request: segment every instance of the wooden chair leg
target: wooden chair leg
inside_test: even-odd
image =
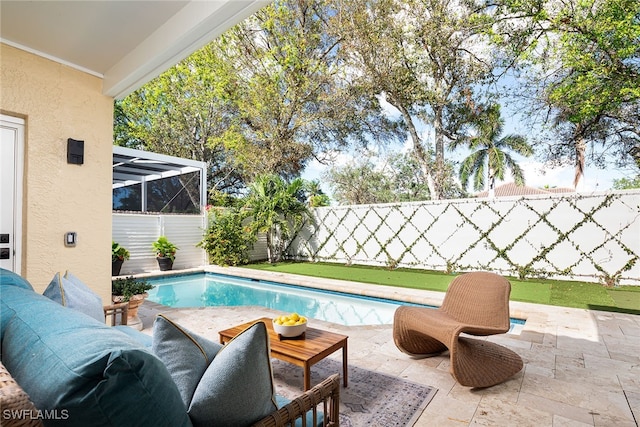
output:
[[[127,301],[122,303],[120,303],[107,306],[103,306],[106,320],[109,316],[110,318],[111,327],[116,325],[116,318],[119,313],[120,317],[120,325],[127,325],[128,309],[129,305]]]

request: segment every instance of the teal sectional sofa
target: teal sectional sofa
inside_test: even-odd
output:
[[[235,339],[223,347],[205,340],[169,321],[159,322],[161,342],[151,342],[150,336],[122,327],[110,327],[76,310],[65,307],[36,292],[26,280],[6,270],[0,270],[0,356],[2,364],[31,400],[37,409],[35,418],[47,425],[82,426],[148,426],[251,425],[255,423],[266,425],[283,425],[288,420],[305,417],[311,422],[337,425],[339,382],[337,376],[326,380],[303,395],[279,409],[273,386],[267,336],[262,324],[257,324],[242,338]],[[1,425],[11,425],[11,417],[33,417],[34,413],[3,411]],[[316,415],[314,408],[324,400],[334,412]],[[253,393],[249,403],[239,395]],[[266,351],[259,360],[254,354]]]

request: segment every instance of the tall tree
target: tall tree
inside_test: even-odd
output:
[[[477,191],[483,190],[487,182],[490,195],[495,188],[495,179],[503,180],[506,171],[510,170],[517,185],[525,185],[525,180],[523,171],[508,151],[512,151],[517,154],[527,157],[531,156],[534,152],[523,136],[512,134],[502,137],[505,121],[501,117],[499,105],[493,104],[478,114],[474,122],[477,133],[468,140],[468,146],[472,153],[463,160],[459,170],[459,177],[464,188],[468,187],[469,181],[473,176],[473,188]],[[462,143],[458,141],[454,146]]]
[[[116,143],[209,162],[209,188],[225,191],[236,190],[259,174],[274,173],[289,178],[297,176],[312,157],[323,161],[325,153],[343,149],[355,143],[364,144],[372,140],[386,141],[399,136],[397,127],[385,117],[376,96],[351,85],[349,71],[340,64],[337,54],[342,39],[326,31],[335,14],[329,0],[289,1],[279,0],[263,9],[116,105]]]
[[[335,166],[328,171],[326,177],[334,191],[334,197],[340,204],[364,204],[419,201],[430,199],[429,189],[424,180],[422,168],[411,153],[391,153],[380,158],[365,155],[359,156],[351,162],[342,166]],[[445,184],[443,188],[443,195],[448,198],[464,197],[466,195],[454,181],[453,176],[453,165],[447,161]]]
[[[307,198],[307,202],[310,207],[315,207],[330,206],[330,200],[329,196],[325,194],[321,187],[320,180],[314,180],[310,181],[304,181],[304,188]]]
[[[475,91],[492,76],[493,60],[483,43],[489,41],[483,36],[493,21],[484,9],[464,0],[407,0],[357,0],[344,3],[338,15],[341,32],[351,35],[344,40],[346,60],[357,72],[360,85],[375,93],[380,93],[387,102],[397,109],[412,141],[413,153],[422,168],[433,200],[441,198],[446,179],[445,146],[460,137],[480,95]],[[429,153],[419,131],[422,126],[431,127],[434,137],[435,161],[429,160]]]
[[[115,113],[115,144],[140,149],[207,162],[208,166],[208,189],[234,193],[239,191],[242,185],[244,172],[233,162],[233,153],[215,138],[222,133],[231,125],[228,112],[231,108],[230,101],[224,96],[225,78],[230,71],[227,63],[208,46],[193,54],[148,83],[124,99],[116,102]]]
[[[383,114],[379,103],[373,94],[360,91],[350,84],[349,70],[340,63],[338,55],[343,35],[329,34],[328,29],[335,13],[330,1],[320,0],[303,1],[278,1],[260,11],[221,37],[214,45],[236,71],[231,77],[231,83],[225,86],[227,95],[234,105],[233,125],[220,137],[225,147],[232,148],[236,153],[236,161],[253,176],[276,173],[290,178],[298,175],[313,156],[323,161],[325,152],[344,149],[354,142],[365,143],[371,138],[384,140],[397,137],[396,128]]]
[[[326,173],[326,177],[333,190],[333,197],[338,203],[343,205],[358,204],[364,204],[387,203],[392,201],[393,193],[390,183],[385,171],[377,169],[374,162],[369,158],[356,158],[351,162],[342,166],[334,166]]]
[[[602,167],[610,160],[622,164],[632,161],[632,149],[640,146],[640,4],[637,0],[571,0],[523,2],[516,0],[502,0],[509,11],[520,18],[518,27],[511,26],[502,34],[507,34],[517,48],[517,55],[533,66],[528,74],[533,77],[537,94],[535,108],[547,107],[547,117],[556,135],[549,145],[548,156],[557,159],[571,159],[575,165],[574,186],[581,180],[587,159]]]

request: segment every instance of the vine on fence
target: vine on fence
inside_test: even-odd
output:
[[[522,198],[510,201],[467,199],[452,201],[435,202],[316,208],[316,225],[297,237],[292,247],[304,246],[310,259],[326,261],[341,261],[385,265],[390,268],[403,267],[417,267],[431,269],[443,269],[448,272],[476,269],[492,270],[516,275],[520,278],[559,276],[599,277],[602,282],[609,285],[620,283],[637,264],[640,248],[633,247],[629,235],[639,228],[640,216],[635,201],[627,202],[629,197],[639,198],[640,194],[611,193],[603,195],[585,195],[557,196],[546,198]],[[603,241],[588,245],[587,226],[602,231]],[[564,232],[554,219],[564,219],[577,214],[581,216]],[[625,221],[606,221],[612,208],[620,218],[620,212],[625,211]],[[524,226],[505,243],[505,229],[511,229],[520,224]],[[318,243],[315,248],[310,245],[311,241]],[[525,249],[533,253],[527,258]],[[494,239],[500,235],[500,244]],[[608,259],[602,259],[607,252]]]

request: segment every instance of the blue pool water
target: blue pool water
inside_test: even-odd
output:
[[[392,324],[395,310],[401,305],[411,305],[390,300],[351,295],[337,292],[320,290],[266,281],[261,281],[211,273],[199,273],[190,275],[170,276],[147,280],[156,287],[149,291],[148,300],[172,307],[235,306],[261,306],[286,312],[296,312],[307,317],[349,326],[356,325],[369,325]]]

